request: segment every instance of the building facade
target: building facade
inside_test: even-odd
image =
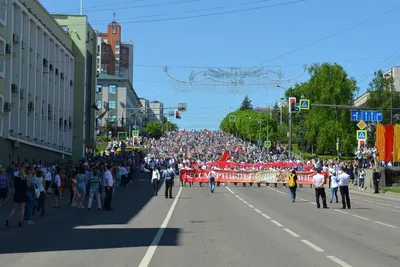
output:
[[[391,77],[393,78],[393,82],[395,90],[395,91],[399,92],[400,90],[400,67],[398,66],[394,66],[389,70],[384,73],[384,77]]]
[[[97,121],[98,133],[101,134],[105,134],[108,128],[112,128],[116,130],[123,128],[131,134],[131,129],[140,129],[142,125],[142,118],[141,114],[142,106],[141,102],[133,88],[131,83],[128,79],[101,73],[97,79],[96,98],[96,105],[99,110],[98,115],[102,114],[104,111],[108,110],[105,116]]]
[[[73,41],[37,0],[0,0],[0,142],[1,151],[0,155],[0,162],[5,163],[18,159],[56,160],[72,155],[73,148],[74,114],[73,105],[75,89],[77,85],[76,78],[79,74],[76,69],[76,58],[73,52]]]
[[[73,119],[74,123],[73,134],[73,138],[72,159],[81,159],[85,154],[85,152],[89,152],[96,148],[95,135],[96,137],[96,128],[95,110],[91,107],[95,102],[96,80],[97,74],[96,70],[97,64],[96,65],[97,34],[88,22],[88,17],[81,15],[52,15],[57,22],[65,31],[73,41],[72,52],[75,57],[75,80],[74,78],[75,87],[73,101]]]
[[[164,112],[164,108],[162,103],[158,101],[152,101],[150,102],[149,103],[149,108],[147,116],[147,120],[150,122],[153,121],[158,122],[162,122]]]
[[[133,86],[133,56],[134,46],[132,42],[121,42],[121,26],[115,20],[109,25],[106,33],[99,33],[97,51],[97,72],[128,79]]]

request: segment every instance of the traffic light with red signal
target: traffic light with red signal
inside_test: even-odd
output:
[[[178,110],[177,111],[176,109],[175,114],[176,119],[181,119],[181,117]]]
[[[299,108],[297,105],[297,101],[295,97],[289,97],[289,111],[290,113],[299,112],[300,109]]]

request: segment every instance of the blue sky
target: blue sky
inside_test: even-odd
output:
[[[188,103],[188,112],[182,114],[182,120],[171,119],[182,128],[191,129],[217,129],[221,120],[230,109],[238,107],[247,93],[255,107],[265,107],[283,96],[283,90],[276,87],[275,81],[263,81],[256,87],[247,85],[249,81],[236,92],[229,91],[227,86],[214,86],[220,82],[207,82],[208,86],[197,86],[178,85],[169,78],[163,70],[163,66],[167,65],[172,78],[188,82],[192,70],[199,80],[207,67],[218,67],[228,71],[230,67],[239,67],[243,71],[262,66],[265,70],[274,73],[280,71],[283,75],[281,86],[287,88],[295,83],[307,80],[309,75],[303,74],[303,65],[315,62],[336,62],[342,65],[350,76],[356,79],[360,88],[360,94],[365,91],[374,71],[380,68],[386,70],[400,62],[400,35],[396,32],[400,10],[400,2],[396,0],[377,1],[373,0],[307,0],[303,1],[289,0],[178,0],[83,0],[84,12],[95,29],[104,32],[116,12],[116,20],[122,25],[122,37],[124,41],[131,41],[135,42],[134,63],[134,86],[138,96],[163,102],[165,106],[172,107],[180,103]],[[46,0],[40,2],[52,13],[60,13],[79,14],[80,0]],[[272,80],[277,79],[275,74],[269,74]],[[223,12],[227,14],[210,15]],[[178,17],[193,17],[183,19]]]

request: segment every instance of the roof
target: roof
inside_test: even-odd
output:
[[[128,80],[128,78],[120,77],[112,75],[111,75],[104,73],[99,73],[98,78],[98,79],[103,80]]]

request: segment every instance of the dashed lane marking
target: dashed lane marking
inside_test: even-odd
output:
[[[363,199],[363,201],[370,203],[374,203],[374,201],[368,200],[367,199]]]
[[[388,207],[392,206],[391,205],[384,203],[377,202],[376,204]]]
[[[250,204],[247,205],[251,208],[254,209],[254,206]]]
[[[348,212],[342,211],[343,210],[333,209],[334,211],[345,214],[348,214]]]
[[[272,224],[273,223],[279,227],[283,227],[283,225],[277,221],[275,220],[271,220]]]
[[[378,221],[374,221],[375,223],[385,226],[396,229],[397,228],[399,227],[388,224]]]
[[[244,200],[243,199],[243,203],[248,204],[248,202]]]
[[[263,213],[258,209],[253,209],[258,213]]]
[[[301,241],[312,248],[318,252],[324,252],[324,250],[316,245],[307,240],[301,240]]]
[[[354,217],[368,221],[371,219],[357,215],[353,214],[352,216],[354,216]]]
[[[270,187],[268,187],[269,189],[284,195],[287,195],[287,193],[281,191]]]
[[[338,258],[334,256],[327,256],[327,258],[331,259],[333,261],[343,267],[352,267],[352,266],[343,261]]]
[[[262,216],[269,220],[272,218],[267,215],[263,213],[260,215]]]
[[[287,228],[284,228],[285,231],[294,237],[299,238],[297,237],[301,237],[296,233]]]

